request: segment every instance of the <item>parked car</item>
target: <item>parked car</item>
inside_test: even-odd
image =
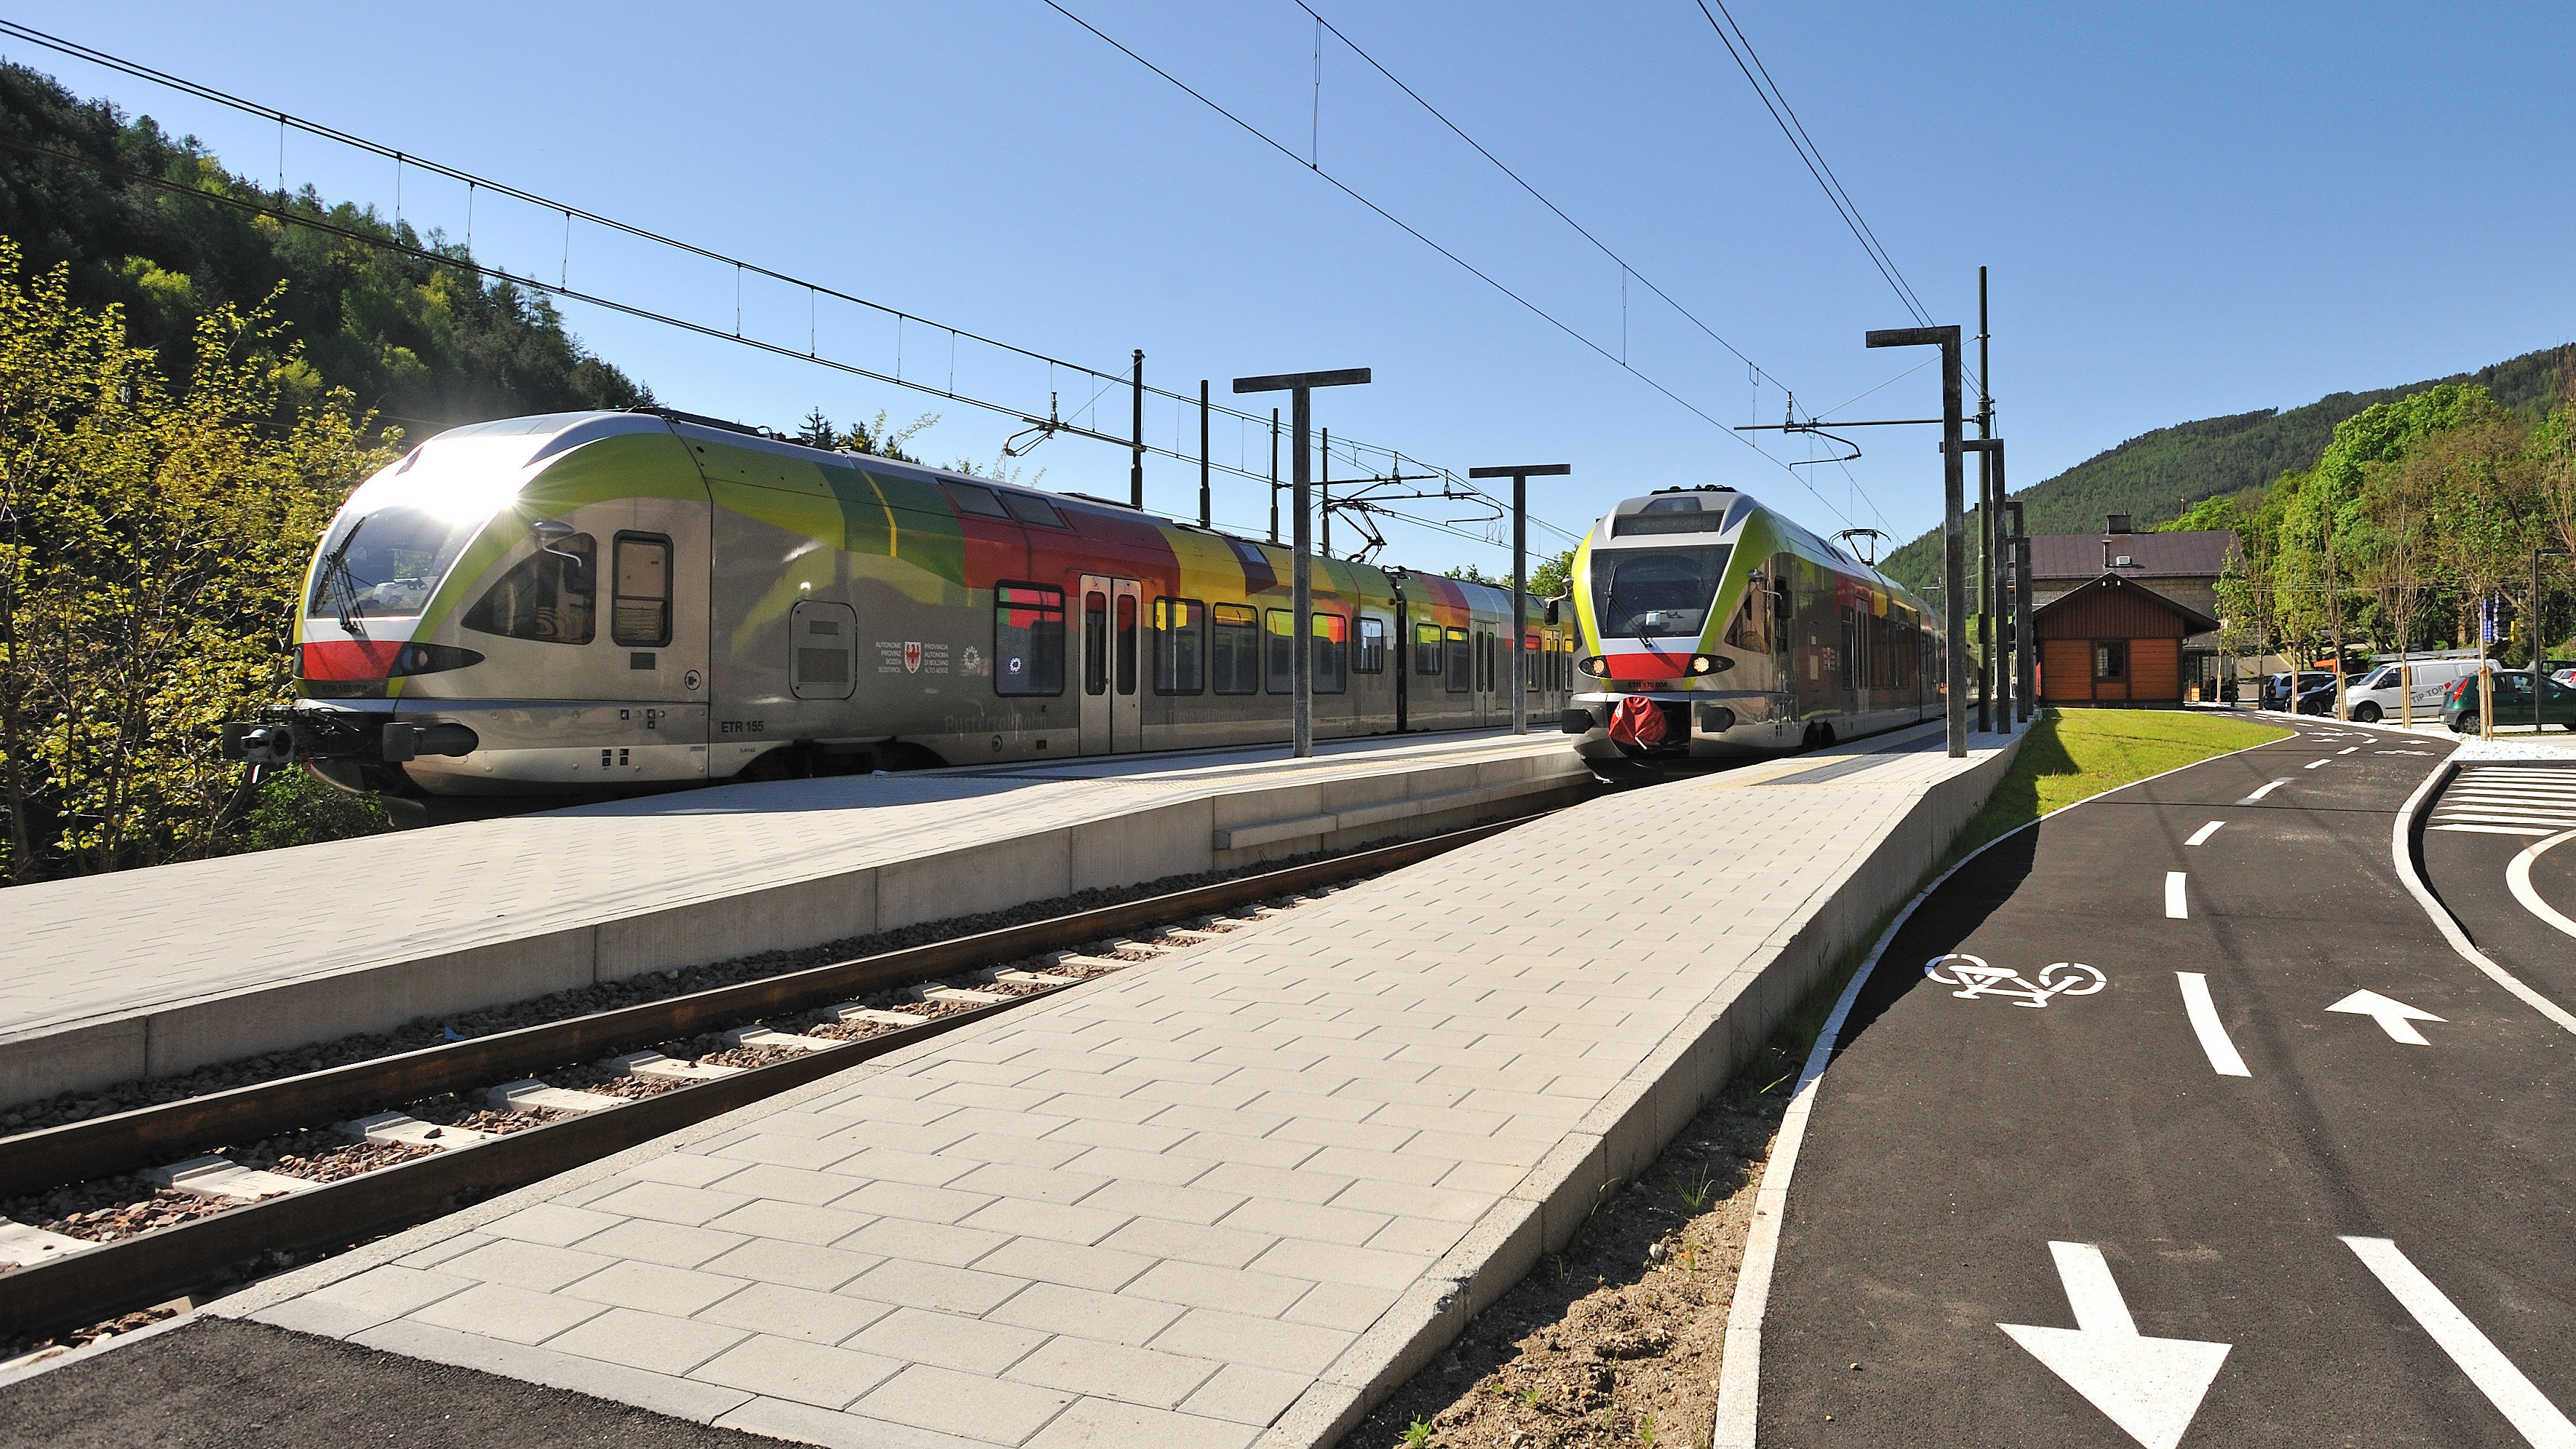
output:
[[[2288,708],[2287,700],[2292,676],[2287,673],[2269,675],[2263,679],[2260,708],[2271,710]],[[2334,676],[2330,671],[2310,670],[2298,672],[2298,689],[2302,698],[2319,684],[2331,686]]]
[[[2533,719],[2532,677],[2527,671],[2496,670],[2492,674],[2492,692],[2496,723],[2503,725],[2529,724]],[[2441,711],[2442,722],[2457,734],[2479,730],[2481,701],[2474,673],[2450,687]],[[2540,722],[2576,731],[2576,685],[2564,684],[2553,678],[2544,678],[2539,706]]]
[[[2349,718],[2366,724],[2404,715],[2400,665],[2389,664],[2376,668],[2346,689]],[[2428,658],[2411,662],[2413,703],[2416,712],[2429,716],[2440,711],[2451,685],[2464,678],[2473,679],[2479,662],[2475,657]]]

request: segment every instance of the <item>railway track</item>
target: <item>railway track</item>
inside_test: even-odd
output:
[[[372,1139],[438,1149],[332,1181],[310,1182],[166,1227],[69,1250],[0,1273],[0,1341],[19,1341],[91,1325],[381,1237],[472,1201],[517,1188],[1074,986],[1086,976],[1014,971],[993,982],[995,968],[1104,939],[1126,937],[1419,862],[1537,817],[1524,817],[1156,896],[321,1070],[0,1138],[0,1200],[167,1165],[208,1147],[385,1116]],[[665,1091],[566,1113],[541,1125],[494,1136],[407,1131],[397,1107],[453,1094],[571,1105],[568,1097],[529,1096],[535,1076],[606,1059],[677,1084]],[[908,987],[925,989],[926,1016],[854,1009],[843,1016],[886,1029],[834,1042],[765,1031],[762,1023]],[[791,1053],[764,1065],[710,1069],[652,1057],[649,1047],[733,1030],[743,1046]]]

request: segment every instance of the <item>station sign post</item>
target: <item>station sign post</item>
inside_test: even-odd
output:
[[[1234,378],[1231,389],[1237,394],[1288,391],[1292,394],[1293,560],[1293,664],[1292,755],[1299,759],[1313,754],[1312,725],[1313,680],[1312,657],[1312,563],[1311,456],[1309,446],[1312,388],[1367,384],[1372,380],[1370,368]]]
[[[1470,468],[1470,480],[1512,478],[1513,556],[1511,621],[1513,665],[1511,687],[1513,732],[1517,736],[1528,732],[1526,691],[1528,663],[1525,650],[1526,578],[1526,486],[1528,477],[1570,475],[1570,464],[1520,465]]]

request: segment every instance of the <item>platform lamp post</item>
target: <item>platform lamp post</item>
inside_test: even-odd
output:
[[[2556,547],[2537,547],[2533,550],[2530,628],[2532,653],[2531,668],[2535,736],[2543,730],[2542,693],[2545,676],[2545,611],[2540,562],[2544,556],[2568,556],[2569,549]]]
[[[2017,520],[2020,506],[2002,502],[2007,491],[2004,439],[1983,437],[1960,442],[1960,448],[1981,455],[1980,534],[1986,566],[1981,571],[1981,589],[1993,602],[1993,614],[1999,616],[2007,597],[2007,537],[2002,522],[2008,506]],[[1980,672],[1980,726],[1987,724],[1989,701],[2000,701],[2016,674],[2001,652],[2006,627],[1998,616],[1985,633],[1986,657]],[[2014,723],[2010,708],[2000,708],[1992,723],[1998,732],[2010,733]],[[2016,655],[2022,644],[2017,633],[2013,640]]]
[[[1963,435],[1960,327],[1942,326],[1871,330],[1864,335],[1866,347],[1939,346],[1942,350],[1944,501],[1944,554],[1945,674],[1948,757],[1963,758],[1967,755],[1967,635],[1962,605],[1972,599],[1965,580],[1963,505]]]
[[[1570,464],[1562,464],[1471,467],[1470,480],[1509,478],[1513,479],[1512,661],[1512,728],[1515,735],[1527,734],[1526,670],[1526,487],[1528,477],[1570,475]]]
[[[1235,378],[1231,389],[1237,394],[1289,391],[1292,395],[1293,522],[1292,539],[1293,610],[1292,625],[1293,670],[1292,755],[1300,759],[1313,754],[1312,725],[1313,677],[1311,649],[1312,561],[1311,459],[1309,445],[1312,388],[1369,384],[1371,369],[1353,369]]]

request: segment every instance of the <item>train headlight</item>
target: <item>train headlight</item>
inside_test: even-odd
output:
[[[1733,661],[1725,657],[1701,654],[1692,656],[1689,665],[1689,673],[1696,676],[1719,673],[1731,669]]]
[[[473,650],[443,645],[406,643],[397,652],[388,672],[388,677],[414,676],[468,667],[482,662],[485,656]]]
[[[1588,676],[1598,678],[1606,677],[1608,673],[1608,662],[1604,656],[1584,656],[1577,661],[1578,670]]]

